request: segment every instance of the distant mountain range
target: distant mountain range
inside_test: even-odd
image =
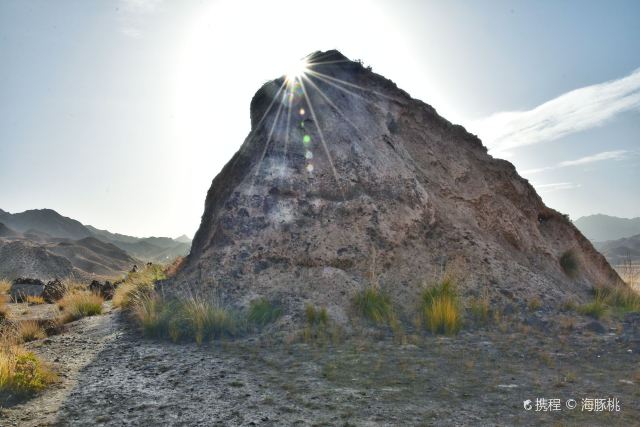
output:
[[[147,262],[168,262],[178,256],[185,256],[190,252],[191,240],[186,236],[181,236],[176,239],[165,237],[155,237],[141,238],[114,233],[83,224],[74,219],[63,216],[51,209],[30,210],[20,213],[11,214],[0,209],[0,277],[34,276],[46,279],[57,277],[79,276],[79,278],[96,276],[107,277],[118,275],[127,271],[135,264]]]
[[[581,217],[574,221],[574,225],[589,239],[596,242],[603,242],[632,236],[640,234],[640,217],[628,219],[629,218],[622,218],[600,214]]]
[[[613,265],[619,265],[629,257],[634,262],[640,262],[640,217],[628,219],[599,214],[578,218],[574,223],[579,230],[588,238],[592,241],[594,245],[607,259]]]

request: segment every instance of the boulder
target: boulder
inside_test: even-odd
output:
[[[101,296],[106,300],[109,300],[113,298],[117,285],[108,281],[102,282],[95,280],[90,283],[89,288],[90,291]]]
[[[24,302],[28,296],[41,297],[45,288],[45,283],[38,279],[26,278],[18,278],[14,280],[10,289],[10,295],[12,300],[16,302]]]
[[[42,293],[42,296],[47,303],[54,303],[63,298],[66,293],[67,289],[63,283],[57,279],[50,281],[46,284]]]

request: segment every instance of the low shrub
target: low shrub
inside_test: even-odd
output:
[[[593,289],[594,300],[587,304],[578,307],[577,311],[582,314],[597,318],[600,318],[610,312],[617,315],[623,315],[629,312],[635,312],[640,311],[640,295],[633,289],[626,285],[619,285],[617,286],[598,286]]]
[[[20,395],[30,394],[41,390],[56,380],[56,376],[47,365],[46,365],[32,352],[26,350],[19,345],[3,343],[0,347],[0,392],[9,393]]]
[[[574,278],[576,277],[579,271],[579,265],[577,257],[573,250],[568,250],[563,253],[560,258],[559,261],[560,266],[567,276]]]
[[[456,334],[460,329],[462,325],[462,321],[461,310],[454,281],[450,278],[445,278],[438,284],[425,288],[420,297],[420,311],[425,320],[425,324],[430,331],[435,334],[445,334],[449,335]]]
[[[47,336],[46,332],[38,322],[34,320],[20,322],[17,328],[17,334],[22,342],[28,342],[40,339],[46,338]]]
[[[316,308],[313,304],[307,304],[305,307],[305,316],[308,324],[313,326],[318,325],[326,325],[329,320],[329,316],[326,308],[324,307],[320,308]]]
[[[384,294],[377,287],[371,286],[355,294],[353,300],[353,304],[357,313],[361,316],[379,325],[383,325],[388,324],[395,318],[393,309],[390,298]]]
[[[247,318],[249,322],[259,327],[263,327],[268,324],[273,322],[279,318],[282,314],[282,309],[265,298],[261,298],[251,302]]]
[[[102,307],[104,300],[102,297],[96,294],[84,291],[86,292],[77,292],[68,294],[60,300],[58,302],[58,306],[63,312],[62,320],[65,323],[77,320],[84,317],[102,314]]]

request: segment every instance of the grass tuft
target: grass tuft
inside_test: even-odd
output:
[[[422,293],[420,299],[420,311],[424,318],[427,327],[433,334],[441,334],[452,335],[457,333],[461,329],[462,321],[461,310],[456,289],[455,282],[450,278],[445,278],[439,283],[425,289]]]
[[[17,332],[18,336],[22,342],[28,342],[40,339],[46,338],[47,336],[46,332],[38,322],[34,320],[20,322],[17,328]]]
[[[566,250],[561,256],[559,260],[560,266],[567,276],[574,278],[578,275],[579,269],[579,265],[577,257],[573,250]]]
[[[138,300],[147,297],[153,293],[156,281],[165,279],[166,275],[161,265],[152,264],[138,271],[128,273],[123,283],[120,284],[114,293],[113,302],[114,307],[119,307],[127,309],[138,304]]]
[[[5,294],[9,293],[11,286],[12,285],[10,280],[6,279],[0,279],[0,294]]]
[[[593,292],[594,298],[592,302],[582,305],[577,307],[577,311],[581,314],[590,316],[598,319],[610,313],[620,316],[630,312],[636,312],[640,311],[640,295],[633,289],[625,284],[618,286],[600,286],[594,287]]]
[[[174,342],[183,341],[194,341],[199,345],[206,341],[226,337],[231,337],[237,335],[240,329],[238,320],[230,311],[207,299],[193,297],[183,300],[166,300],[154,294],[140,296],[129,308],[141,327],[145,336],[155,338],[168,339]]]
[[[77,320],[84,317],[102,314],[102,306],[104,299],[99,295],[88,292],[76,292],[67,295],[58,301],[58,306],[63,312],[62,322],[66,323]]]
[[[45,304],[45,301],[43,297],[39,296],[27,296],[26,299],[27,304],[30,305],[38,305]]]
[[[265,298],[261,298],[251,302],[248,315],[248,321],[259,327],[263,327],[268,324],[273,322],[279,318],[282,314],[282,309],[269,301]]]
[[[482,296],[477,298],[472,299],[470,303],[469,309],[473,320],[477,322],[482,324],[487,323],[490,318],[491,312],[490,307],[490,303],[489,299],[487,295]]]
[[[361,316],[379,325],[385,325],[390,323],[395,317],[390,298],[381,292],[378,287],[371,286],[359,292],[354,296],[353,303],[357,313]]]

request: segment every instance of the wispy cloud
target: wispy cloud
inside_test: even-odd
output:
[[[616,150],[614,151],[607,151],[584,157],[573,160],[562,161],[554,165],[521,171],[523,175],[528,175],[538,173],[549,170],[557,169],[566,167],[583,165],[608,160],[623,160],[630,152],[626,150]]]
[[[559,183],[537,184],[532,184],[538,191],[538,192],[542,194],[547,193],[564,190],[570,190],[580,188],[582,184],[578,184],[569,182],[557,182]]]
[[[623,112],[640,108],[640,68],[625,77],[581,88],[566,93],[527,111],[501,112],[470,123],[467,127],[477,134],[492,151],[498,153],[518,147],[550,141],[572,133],[598,126]]]
[[[164,0],[119,0],[119,18],[121,26],[120,29],[121,33],[129,37],[136,38],[140,38],[143,34],[142,28],[144,25],[145,18],[156,11],[162,2]]]

